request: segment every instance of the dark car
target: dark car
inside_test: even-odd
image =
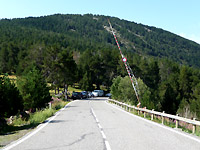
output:
[[[110,93],[108,93],[104,96],[111,98],[112,94]]]
[[[83,100],[84,99],[88,97],[88,95],[86,91],[82,91],[84,92],[81,92]]]
[[[72,94],[72,98],[73,100],[78,99],[82,99],[82,94],[79,92],[73,92]]]

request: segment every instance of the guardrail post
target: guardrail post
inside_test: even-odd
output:
[[[154,116],[153,112],[151,115],[151,120],[153,120]],[[152,113],[154,110],[155,109],[152,109]]]
[[[52,107],[52,105],[50,101],[49,103],[49,109],[53,108]]]
[[[193,129],[192,133],[195,134],[195,125],[193,123]],[[193,118],[194,122],[196,118]]]
[[[128,106],[128,111],[131,112],[131,108],[129,107]]]
[[[164,117],[162,114],[162,124],[164,124]],[[163,111],[163,113],[164,115],[165,111]]]
[[[138,115],[140,115],[140,111],[138,109]]]
[[[176,128],[178,128],[178,120],[174,120],[176,121]],[[178,116],[178,115],[179,114],[175,115]]]
[[[132,112],[135,113],[135,107],[132,107]]]
[[[144,110],[144,118],[146,118],[146,112]]]

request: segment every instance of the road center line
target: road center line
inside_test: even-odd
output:
[[[106,138],[106,136],[101,125],[100,124],[99,120],[98,120],[96,115],[91,105],[90,104],[90,108],[93,116],[94,117],[99,128],[101,133],[104,140],[105,145],[107,150],[111,150],[110,144],[109,143]],[[89,105],[91,102],[92,101],[89,101]]]

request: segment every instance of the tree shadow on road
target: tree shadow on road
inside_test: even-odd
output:
[[[105,101],[109,99],[106,97],[95,97],[93,98],[81,99],[81,101]]]

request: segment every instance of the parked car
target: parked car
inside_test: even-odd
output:
[[[101,96],[104,96],[104,91],[102,90],[95,90],[91,93],[96,97]]]
[[[94,97],[95,96],[91,93],[93,92],[88,92],[88,98]]]
[[[108,93],[104,96],[108,97],[111,97],[111,93]]]
[[[78,99],[82,99],[82,95],[81,92],[73,92],[72,94],[72,98],[73,100]]]
[[[86,91],[82,91],[81,93],[82,95],[83,100],[84,99],[88,97],[88,95]]]

